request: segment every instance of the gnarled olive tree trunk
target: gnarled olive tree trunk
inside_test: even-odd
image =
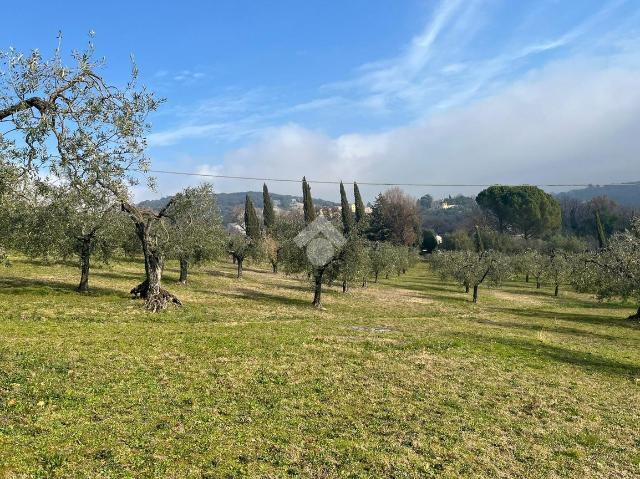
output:
[[[91,233],[80,238],[78,238],[79,244],[78,255],[79,253],[80,261],[81,277],[79,285],[77,289],[78,292],[85,293],[89,291],[89,281],[90,261],[92,242],[95,234]]]
[[[180,261],[180,274],[179,281],[182,285],[187,283],[188,271],[189,263],[187,259],[185,258],[181,258]]]
[[[144,258],[146,278],[143,282],[131,290],[132,295],[145,299],[145,308],[150,311],[157,312],[166,308],[169,302],[179,305],[183,305],[178,298],[161,287],[161,282],[163,266],[163,255],[152,233],[152,228],[154,224],[160,221],[167,207],[157,213],[141,210],[127,203],[122,203],[122,209],[128,213],[134,223],[137,236],[141,242]]]

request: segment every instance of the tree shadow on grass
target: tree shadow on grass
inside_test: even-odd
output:
[[[608,340],[617,340],[621,338],[619,336],[610,335],[561,326],[546,326],[538,324],[526,323],[511,321],[497,321],[482,319],[476,321],[482,324],[508,329],[516,329],[539,332],[559,333],[579,336],[584,337],[590,337]]]
[[[94,286],[90,286],[88,293],[79,293],[76,291],[77,287],[77,283],[71,283],[55,280],[42,280],[26,278],[0,278],[0,293],[7,291],[14,295],[31,295],[35,294],[46,295],[52,292],[68,294],[69,293],[77,294],[79,297],[86,296],[102,296],[106,295],[127,298],[131,297],[125,291],[102,287]]]
[[[558,362],[581,367],[587,370],[600,373],[624,377],[636,377],[640,376],[640,366],[635,365],[600,356],[587,351],[577,351],[557,346],[534,341],[515,338],[501,337],[491,337],[469,333],[465,333],[464,336],[471,340],[484,345],[488,342],[508,347],[518,353],[528,355],[533,355]]]
[[[231,292],[216,292],[217,295],[237,299],[253,301],[258,301],[264,303],[271,304],[276,303],[291,306],[300,306],[311,307],[311,295],[309,301],[305,300],[272,294],[245,288],[241,288],[234,290],[238,293],[235,294]]]
[[[230,279],[236,279],[237,277],[237,272],[216,270],[210,269],[206,269],[208,270],[200,270],[199,273],[206,276],[207,275],[209,276],[225,278]]]
[[[606,325],[616,326],[640,330],[640,325],[635,322],[628,320],[626,316],[618,318],[614,318],[605,316],[599,316],[582,313],[560,312],[556,311],[510,308],[494,307],[495,311],[522,317],[528,317],[536,319],[546,319],[567,321],[601,326]]]
[[[313,288],[309,283],[308,285],[302,284],[297,285],[295,284],[278,284],[275,286],[279,289],[283,289],[295,291],[300,292],[308,292],[313,293]],[[324,287],[323,288],[323,292],[325,292],[326,291]]]
[[[92,271],[89,276],[96,276],[110,279],[114,279],[131,280],[137,284],[141,282],[144,278],[144,273],[123,272],[109,271]]]
[[[424,284],[413,282],[405,282],[401,284],[388,283],[384,285],[394,287],[400,289],[405,289],[427,293],[434,291],[449,293],[454,294],[457,292],[455,287],[446,287],[439,285],[428,284]],[[460,286],[460,291],[464,290]]]
[[[447,295],[434,293],[424,293],[420,295],[415,295],[416,298],[431,300],[439,302],[446,304],[455,304],[473,306],[472,298],[472,294],[466,294],[462,291],[456,294]],[[482,293],[480,293],[480,301],[482,301]]]
[[[275,276],[272,271],[273,270],[264,269],[260,269],[256,267],[243,267],[243,271],[261,274],[267,274],[271,276]]]

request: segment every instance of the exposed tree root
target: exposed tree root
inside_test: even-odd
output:
[[[151,294],[148,282],[146,280],[134,288],[130,292],[134,298],[140,298],[145,299],[145,309],[146,309],[152,312],[157,312],[166,309],[169,303],[172,303],[182,307],[182,302],[173,294],[162,288],[158,288],[157,292]]]

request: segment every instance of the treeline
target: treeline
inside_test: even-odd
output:
[[[590,237],[576,235],[562,227],[562,208],[557,200],[536,187],[526,186],[495,186],[482,191],[476,200],[486,220],[483,226],[476,225],[471,232],[460,229],[444,238],[440,245],[433,241],[432,235],[424,235],[423,245],[428,246],[430,264],[442,277],[454,279],[464,287],[466,292],[473,291],[473,302],[478,302],[480,285],[489,283],[495,285],[521,277],[525,282],[534,281],[538,289],[545,284],[552,285],[556,297],[563,286],[570,286],[579,291],[595,293],[601,299],[615,297],[632,298],[640,304],[640,218],[629,218],[628,228],[608,234],[600,213],[608,203],[596,198],[595,204],[599,206],[580,218],[591,222]],[[640,310],[630,318],[638,319]]]
[[[633,217],[638,214],[637,208],[621,205],[607,196],[600,196],[584,200],[578,199],[565,195],[559,195],[556,197],[560,210],[560,226],[556,232],[566,235],[576,236],[593,246],[598,245],[598,235],[595,216],[599,216],[606,237],[629,228]],[[458,238],[465,233],[469,235],[476,225],[499,230],[498,218],[484,209],[476,202],[476,198],[459,195],[435,202],[430,195],[425,195],[418,200],[422,227],[423,231],[431,231],[441,236],[445,242],[451,244],[447,239],[452,236]],[[446,204],[446,208],[442,208],[442,204]]]

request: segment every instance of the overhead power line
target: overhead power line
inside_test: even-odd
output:
[[[164,170],[136,170],[136,171],[149,173],[200,177],[222,179],[229,179],[253,181],[276,182],[300,183],[302,179],[258,177],[241,176],[188,172]],[[498,183],[489,184],[487,183],[412,183],[390,182],[378,182],[356,181],[358,185],[373,186],[395,186],[418,187],[487,187],[502,184]],[[574,183],[538,184],[530,184],[531,186],[546,187],[585,187],[597,185],[598,186],[629,186],[640,185],[640,182],[614,182],[616,183],[598,184]],[[339,184],[340,180],[317,180],[306,178],[307,182],[315,184]],[[353,181],[348,181],[344,183],[350,183]]]

